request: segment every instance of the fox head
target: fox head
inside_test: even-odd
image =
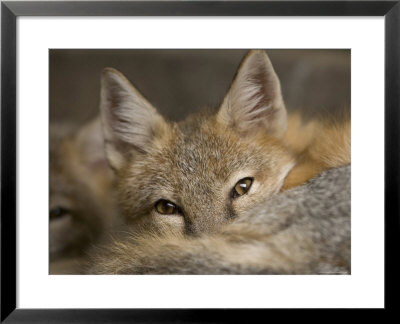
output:
[[[127,219],[138,223],[157,224],[171,224],[188,234],[198,234],[212,231],[220,225],[240,215],[275,193],[279,191],[287,174],[294,165],[294,159],[285,144],[283,138],[287,125],[286,111],[282,97],[279,80],[265,51],[250,51],[241,64],[227,94],[218,110],[209,110],[194,114],[179,123],[171,122],[162,117],[157,111],[122,74],[112,68],[106,68],[102,75],[101,100],[100,108],[104,134],[106,155],[110,165],[116,171],[119,202]]]
[[[88,245],[96,240],[105,229],[109,227],[119,219],[113,215],[114,209],[114,203],[111,191],[114,176],[108,165],[104,152],[100,119],[95,119],[76,131],[71,127],[64,124],[52,124],[50,128],[50,164],[49,235],[50,260],[81,254]]]

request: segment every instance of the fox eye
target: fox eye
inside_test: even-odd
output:
[[[236,183],[232,191],[232,198],[236,198],[243,195],[247,193],[251,186],[253,181],[253,178],[248,177],[240,180]]]
[[[163,199],[160,200],[155,203],[155,208],[157,212],[161,214],[168,215],[175,214],[179,212],[179,208],[173,203],[167,200]]]
[[[58,206],[51,209],[49,214],[50,220],[53,220],[58,219],[67,215],[70,214],[70,210],[67,210],[69,209],[62,207]]]

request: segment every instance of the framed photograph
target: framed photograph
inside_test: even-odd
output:
[[[1,320],[8,323],[31,322],[201,322],[237,321],[239,315],[250,316],[272,309],[358,308],[393,309],[394,301],[390,296],[399,283],[390,261],[397,252],[399,232],[398,199],[400,8],[399,1],[92,1],[57,1],[39,2],[3,1],[1,7],[1,140]],[[212,250],[221,265],[208,267],[209,254],[201,251],[211,242],[201,236],[223,222],[215,214],[240,219],[224,232],[234,243],[244,239],[235,235],[243,215],[249,215],[246,203],[233,202],[237,197],[248,195],[254,205],[257,195],[250,196],[251,190],[264,190],[263,196],[304,184],[324,170],[345,164],[331,164],[311,159],[313,150],[303,151],[296,136],[281,138],[282,133],[300,111],[304,118],[300,123],[303,134],[311,129],[309,138],[329,138],[325,145],[312,149],[323,155],[336,131],[347,134],[340,126],[314,122],[314,116],[339,116],[347,122],[351,106],[351,140],[338,144],[336,151],[351,153],[351,219],[343,220],[349,227],[345,234],[337,235],[335,222],[329,220],[332,206],[350,211],[350,204],[340,205],[340,195],[350,195],[342,189],[329,196],[327,190],[316,190],[317,197],[327,197],[331,205],[321,204],[321,212],[328,222],[317,235],[297,236],[296,263],[275,268],[245,262],[249,246],[230,255],[224,248]],[[151,213],[152,235],[169,233],[168,226],[178,226],[187,235],[198,237],[177,262],[177,235],[142,251],[129,250],[116,237],[109,254],[102,252],[102,230],[120,225],[114,214],[123,215],[125,220]],[[236,135],[246,144],[246,157],[254,146],[253,160],[264,170],[274,165],[276,177],[260,186],[253,164],[240,158],[241,147],[231,144]],[[268,145],[273,148],[265,161],[256,152],[269,150],[256,141],[260,124],[270,137]],[[229,208],[208,184],[218,185],[219,175],[228,184]],[[184,179],[188,169],[193,176],[206,165],[198,176],[200,187],[180,180],[172,185],[169,178]],[[206,140],[208,149],[215,143],[215,157],[207,161],[196,137]],[[327,246],[319,251],[308,250],[308,236]],[[344,256],[337,251],[330,255],[331,244],[343,245],[348,244]],[[238,166],[246,171],[222,173],[220,165],[226,159],[226,169]],[[305,192],[303,199],[314,208],[318,200]],[[118,177],[118,208],[114,200],[114,174]],[[197,113],[202,106],[218,108],[209,115]],[[301,156],[299,172],[294,171],[294,154]],[[178,125],[172,123],[192,114],[198,116]],[[159,185],[155,191],[145,177],[157,179]],[[257,235],[271,235],[255,222]],[[164,265],[172,248],[175,262]],[[259,239],[251,248],[254,254],[264,241]],[[135,103],[137,111],[130,111],[126,98]],[[141,232],[134,232],[133,243],[140,242]],[[125,126],[134,124],[138,131],[134,133]],[[200,222],[191,216],[200,213],[204,216]],[[280,238],[273,244],[285,245],[285,238]],[[285,230],[289,223],[279,220]],[[211,247],[219,236],[213,236]],[[148,225],[140,221],[140,229]],[[190,263],[192,254],[198,258]],[[137,260],[134,267],[129,258]],[[179,134],[189,134],[185,140]]]

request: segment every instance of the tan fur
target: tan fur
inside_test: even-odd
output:
[[[351,164],[351,126],[350,117],[347,117],[343,120],[332,118],[315,118],[305,123],[302,120],[300,114],[289,115],[289,126],[286,135],[286,140],[290,148],[296,153],[297,159],[296,165],[289,173],[282,188],[284,190],[301,185],[308,181],[324,170]]]
[[[148,233],[144,236],[134,236],[125,240],[115,239],[110,250],[101,251],[102,255],[93,261],[94,267],[88,272],[99,274],[157,273],[169,272],[168,259],[163,260],[161,267],[152,269],[151,262],[142,261],[153,258],[158,261],[161,246],[168,246],[168,252],[171,262],[174,262],[174,256],[179,255],[183,251],[190,251],[190,255],[202,255],[205,249],[209,249],[211,255],[220,255],[224,263],[228,264],[234,269],[243,265],[248,269],[261,269],[269,264],[269,272],[274,273],[285,272],[298,273],[305,272],[310,259],[315,257],[316,251],[312,241],[307,237],[296,237],[292,231],[284,231],[278,234],[269,236],[252,226],[239,226],[235,224],[228,226],[221,232],[207,236],[191,239],[171,228],[165,228],[161,233],[153,234]],[[268,243],[272,248],[261,248],[253,242]],[[290,246],[290,250],[282,249],[282,244]],[[146,264],[146,268],[140,269],[140,263]],[[215,271],[224,271],[216,266]],[[198,272],[194,269],[189,269],[195,273]],[[245,237],[246,242],[242,241]]]
[[[61,208],[66,211],[60,217],[50,218],[49,232],[50,242],[50,273],[76,273],[80,260],[86,248],[98,240],[106,231],[111,229],[119,222],[119,218],[116,214],[117,210],[113,193],[113,186],[114,176],[107,163],[104,155],[100,124],[97,118],[77,130],[73,127],[62,124],[51,124],[50,134],[50,217],[54,210]]]

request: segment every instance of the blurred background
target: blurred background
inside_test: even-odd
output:
[[[122,72],[163,115],[172,120],[180,120],[190,113],[204,106],[218,106],[227,91],[241,60],[248,50],[96,50],[58,50],[50,50],[50,121],[83,124],[98,113],[101,70],[105,67],[112,67]],[[351,59],[350,50],[266,50],[281,81],[283,94],[288,110],[301,109],[308,115],[318,112],[335,113],[350,106],[350,67]]]

